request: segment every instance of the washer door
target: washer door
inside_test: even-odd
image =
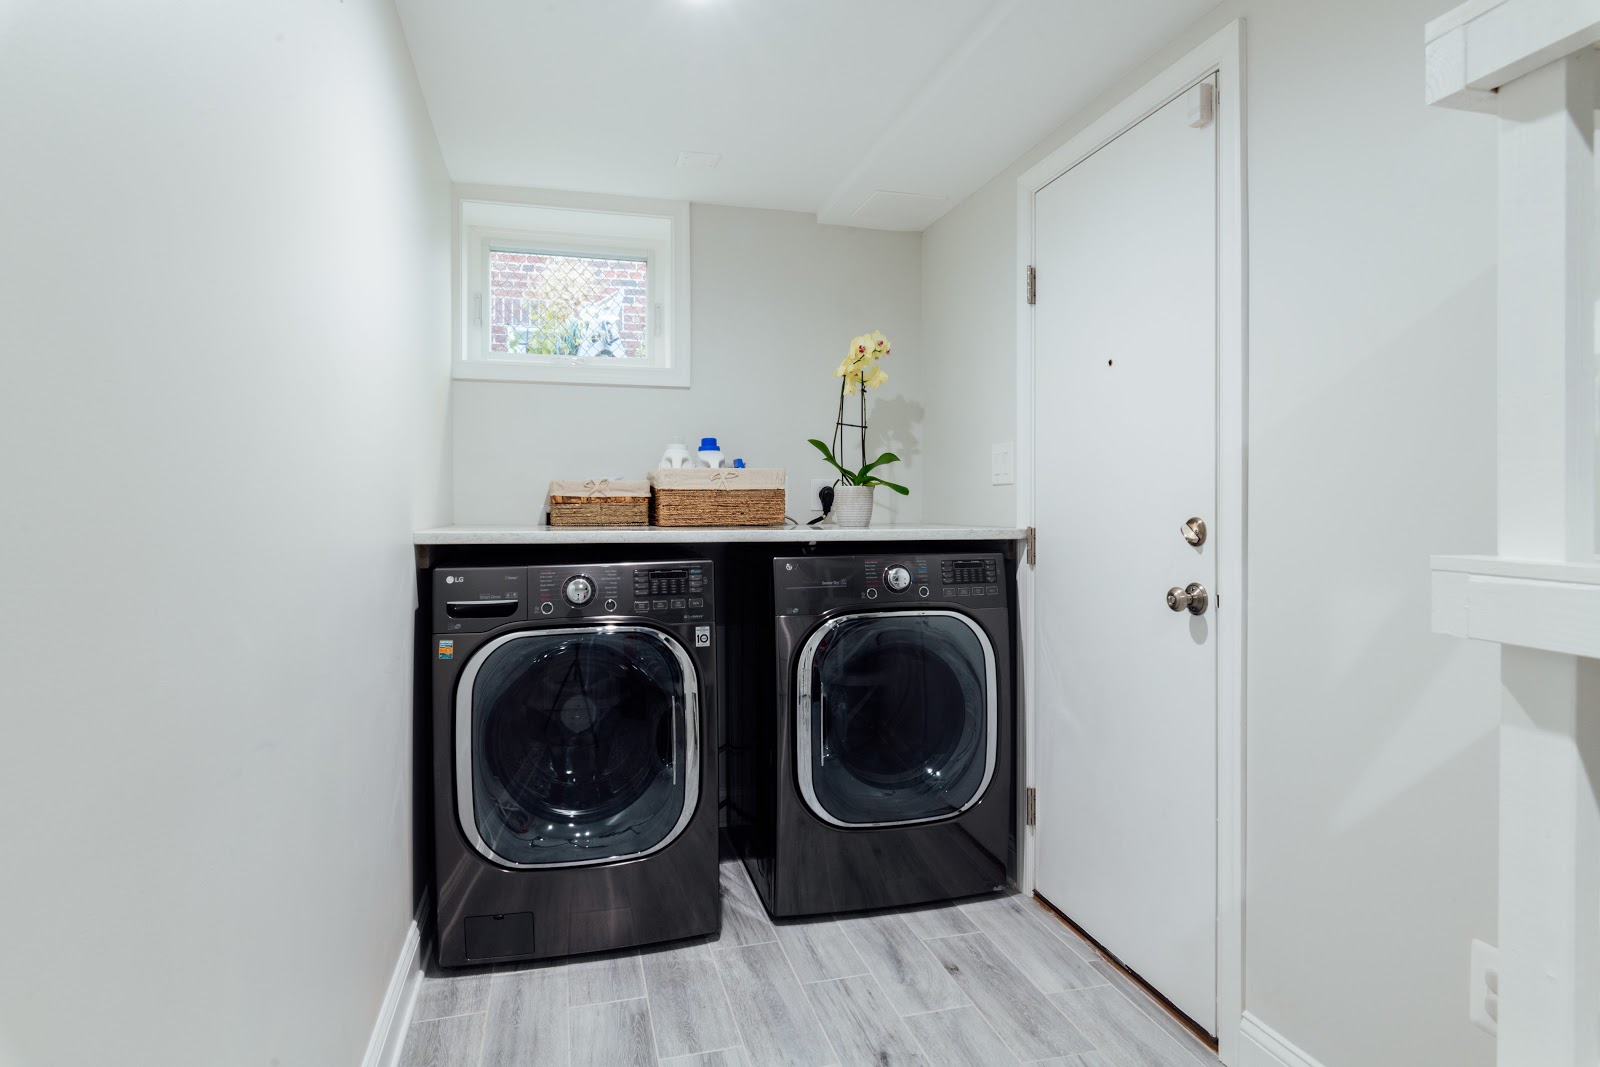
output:
[[[684,830],[695,810],[699,795],[698,679],[689,653],[669,635],[646,627],[610,625],[513,633],[489,642],[469,661],[458,686],[456,704],[456,776],[458,819],[465,835],[482,855],[506,866],[521,868],[594,864],[649,854],[666,846]]]
[[[841,827],[878,827],[932,821],[960,813],[980,801],[995,769],[997,729],[996,667],[992,645],[981,629],[967,617],[950,611],[904,611],[840,616],[821,625],[803,646],[796,667],[796,760],[800,791],[811,811],[827,822]]]

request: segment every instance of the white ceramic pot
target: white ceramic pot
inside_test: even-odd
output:
[[[874,486],[840,486],[835,487],[835,496],[831,514],[837,526],[848,528],[865,528],[870,525],[873,508]]]

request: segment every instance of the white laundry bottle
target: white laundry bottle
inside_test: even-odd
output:
[[[719,450],[717,439],[712,437],[702,438],[697,454],[702,465],[711,468],[717,468],[722,466],[724,461],[723,453]]]
[[[685,445],[680,439],[668,445],[658,465],[658,469],[674,469],[690,467],[694,465],[693,458]]]

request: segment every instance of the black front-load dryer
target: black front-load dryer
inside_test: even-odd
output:
[[[433,573],[432,701],[433,791],[438,958],[447,967],[594,952],[713,933],[719,929],[714,590],[712,563],[696,562],[440,569]]]
[[[1010,600],[1005,562],[998,554],[893,553],[775,559],[772,564],[771,701],[764,710],[741,709],[757,726],[739,747],[735,803],[754,820],[740,836],[747,866],[770,913],[782,917],[901,906],[992,892],[1007,886],[1014,831]]]

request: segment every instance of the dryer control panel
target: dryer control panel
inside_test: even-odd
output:
[[[885,554],[856,556],[783,558],[774,560],[775,611],[777,615],[820,615],[840,608],[893,607],[907,608],[937,606],[1003,607],[1007,604],[1004,565],[999,554]]]
[[[433,633],[487,632],[507,623],[548,620],[552,622],[602,618],[646,618],[668,624],[711,622],[713,610],[713,568],[709,560],[497,568],[472,567],[435,570],[433,577]]]

